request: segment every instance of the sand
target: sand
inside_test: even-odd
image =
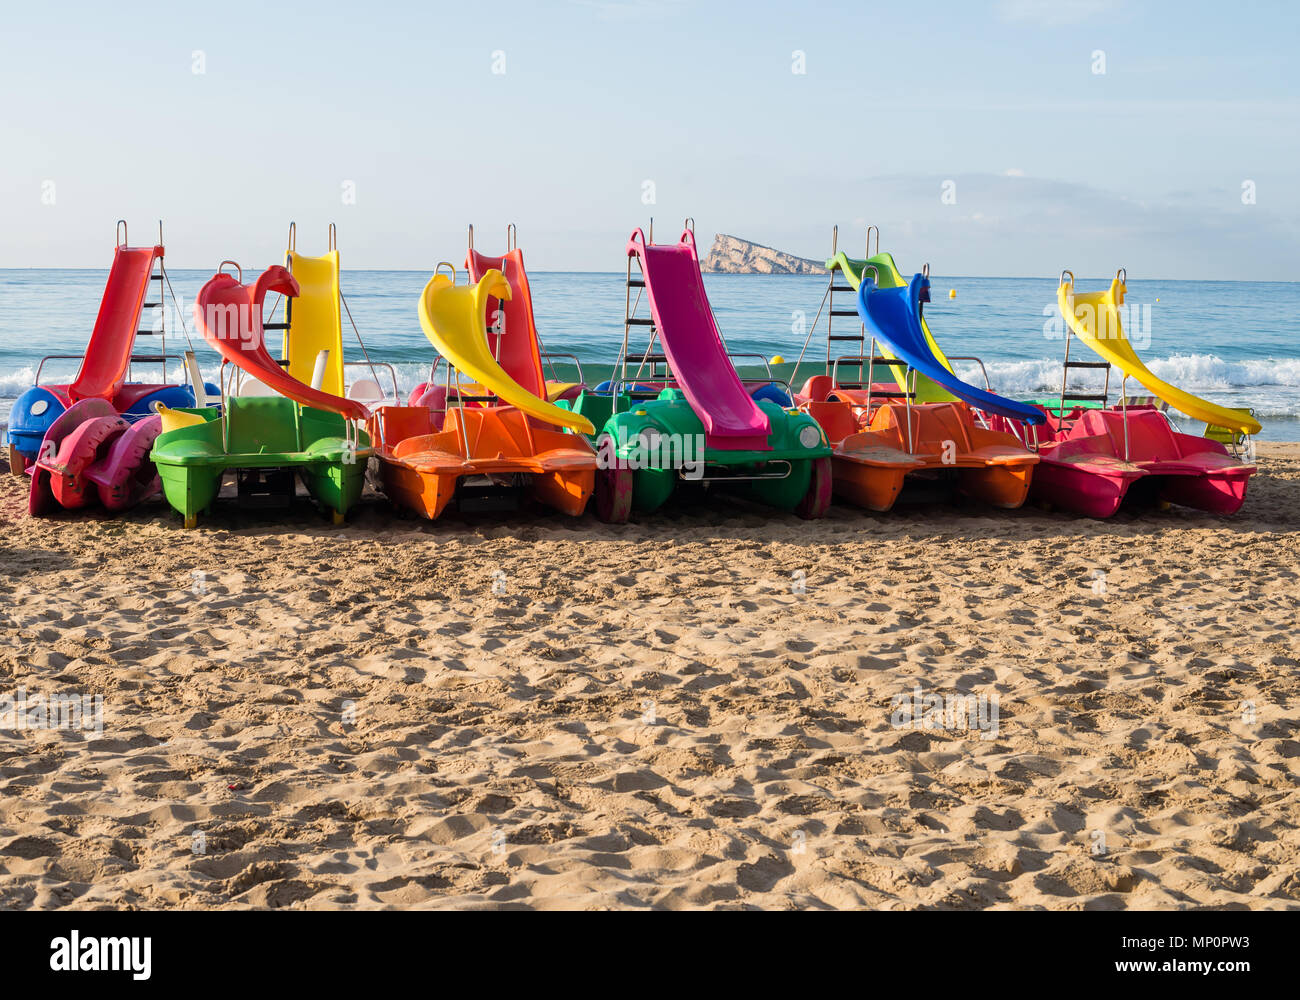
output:
[[[221,513],[189,533],[160,502],[115,519],[93,514],[32,521],[18,479],[0,480],[0,696],[103,695],[102,731],[0,730],[0,906],[7,908],[477,907],[1300,908],[1300,637],[1300,445],[1269,445],[1243,512],[1227,520],[1177,508],[1100,522],[1032,509],[929,506],[877,516],[840,506],[816,524],[728,500],[619,527],[549,515],[402,520],[374,497],[337,530],[307,505],[285,518]],[[909,720],[899,703],[936,694],[951,708],[966,694],[983,699],[984,717]]]

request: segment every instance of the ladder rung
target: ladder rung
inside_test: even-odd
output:
[[[1063,367],[1071,368],[1094,369],[1110,369],[1110,363],[1104,361],[1098,362],[1088,362],[1068,361],[1063,364]]]
[[[136,336],[151,336],[158,335],[158,332],[151,330],[136,330]]]
[[[849,317],[858,317],[859,313],[855,310],[831,310],[829,314],[830,316]]]
[[[661,354],[649,354],[642,356],[639,360],[650,364],[667,363],[668,361],[666,354],[659,353]]]
[[[654,323],[653,319],[647,318],[630,318],[632,317],[626,319],[627,325],[638,326],[653,326]]]
[[[873,365],[898,366],[902,366],[906,367],[908,363],[904,360],[898,359],[879,357],[874,357],[866,360]]]
[[[159,281],[164,281],[164,275],[159,274],[157,275],[151,275],[150,280]]]
[[[630,279],[626,282],[628,287],[637,288],[645,288],[645,281],[642,279]]]
[[[162,306],[164,304],[161,302],[147,302],[142,303],[142,309],[155,308]]]
[[[162,363],[168,360],[166,356],[161,354],[151,354],[147,355],[133,355],[130,360],[131,363]]]
[[[830,289],[831,293],[838,292],[854,293],[856,291],[850,286],[836,286],[832,285]]]
[[[1099,401],[1103,402],[1107,401],[1108,396],[1104,394],[1082,394],[1068,393],[1065,397],[1066,403],[1080,401]]]
[[[865,336],[861,334],[857,335],[829,335],[827,339],[835,341],[854,341],[860,343],[865,343]]]
[[[916,394],[912,392],[908,392],[884,390],[876,390],[872,389],[870,393],[871,397],[907,399],[914,399]]]
[[[262,328],[265,330],[289,330],[289,323],[264,323]]]

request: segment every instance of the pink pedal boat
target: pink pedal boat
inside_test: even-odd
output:
[[[1259,432],[1261,426],[1249,411],[1219,406],[1162,381],[1145,366],[1124,334],[1120,310],[1126,291],[1126,275],[1122,268],[1105,291],[1086,293],[1075,291],[1073,273],[1064,270],[1058,289],[1058,307],[1065,322],[1066,345],[1059,405],[1035,404],[1047,414],[1047,442],[1039,441],[1040,463],[1032,483],[1032,495],[1040,501],[1098,518],[1111,517],[1127,497],[1141,502],[1177,504],[1224,515],[1235,513],[1243,504],[1250,476],[1256,471],[1249,445],[1240,459],[1223,442],[1248,445],[1250,435]],[[1080,395],[1066,392],[1069,371],[1076,368],[1103,369],[1107,376],[1102,394]],[[1156,399],[1208,424],[1204,438],[1177,431],[1162,410],[1151,405]],[[1071,338],[1081,339],[1103,360],[1083,362],[1070,360]],[[1110,372],[1113,365],[1123,373],[1120,404],[1109,407]],[[1123,389],[1132,377],[1154,395],[1141,402],[1130,401]],[[1099,402],[1102,408],[1089,410],[1078,403]]]
[[[1233,457],[1219,441],[1175,431],[1161,410],[1146,405],[1085,410],[1052,441],[1040,444],[1041,459],[1032,490],[1039,499],[1093,517],[1110,517],[1130,493],[1134,499],[1182,505],[1222,515],[1234,514],[1244,502],[1248,480],[1257,467]]]
[[[88,398],[72,405],[48,428],[35,461],[27,470],[31,478],[29,493],[29,514],[41,515],[60,508],[75,509],[87,506],[96,498],[109,511],[120,511],[162,490],[154,465],[146,460],[161,427],[161,418],[155,414],[131,424],[118,413],[112,403],[100,398]]]

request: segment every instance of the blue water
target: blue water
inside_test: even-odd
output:
[[[1300,314],[1300,283],[1132,281],[1128,285],[1128,303],[1150,319],[1137,332],[1143,356],[1160,377],[1219,403],[1254,407],[1264,424],[1264,439],[1300,440],[1300,332],[1294,317]],[[1055,310],[1056,278],[951,278],[935,275],[927,315],[938,342],[950,354],[980,356],[995,391],[1018,398],[1059,393],[1064,342],[1045,327]],[[31,383],[41,356],[84,351],[106,278],[106,270],[8,270],[0,270],[0,422],[6,421],[12,400]],[[704,281],[720,327],[731,350],[797,359],[828,283],[820,276],[708,275]],[[531,273],[537,325],[547,351],[578,354],[588,383],[606,378],[621,344],[625,289],[622,273]],[[415,271],[344,271],[343,292],[372,359],[393,362],[403,392],[425,378],[434,352],[419,329],[415,302],[429,274]],[[174,289],[187,309],[210,271],[169,271]],[[76,372],[77,361],[49,361],[41,375],[42,382],[67,381]],[[204,371],[215,376],[219,359],[198,337],[185,314]],[[825,361],[824,317],[807,347],[807,362]],[[168,313],[168,352],[187,347],[175,313]],[[345,352],[350,361],[363,357],[344,316]],[[1080,291],[1104,287],[1108,279],[1078,279]],[[856,321],[837,317],[838,333],[856,331]],[[1074,376],[1070,384],[1082,388],[1101,375]],[[980,382],[977,368],[957,364],[964,377]],[[1081,360],[1093,360],[1087,348],[1076,341],[1072,349]],[[137,351],[156,353],[157,343],[141,338]],[[836,295],[836,308],[853,308],[849,295]],[[155,377],[142,368],[135,377]]]

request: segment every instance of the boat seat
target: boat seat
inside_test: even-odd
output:
[[[861,430],[860,426],[851,406],[842,402],[823,402],[808,402],[801,408],[807,413],[821,426],[830,442],[836,443]]]
[[[229,454],[285,453],[292,454],[302,450],[298,437],[297,403],[285,397],[272,393],[268,396],[238,396],[228,400],[227,429]]]
[[[362,378],[354,381],[348,390],[347,397],[371,408],[385,400],[385,394],[377,381],[369,378]]]
[[[266,397],[278,395],[271,388],[264,383],[251,376],[241,373],[236,395],[240,397]]]

